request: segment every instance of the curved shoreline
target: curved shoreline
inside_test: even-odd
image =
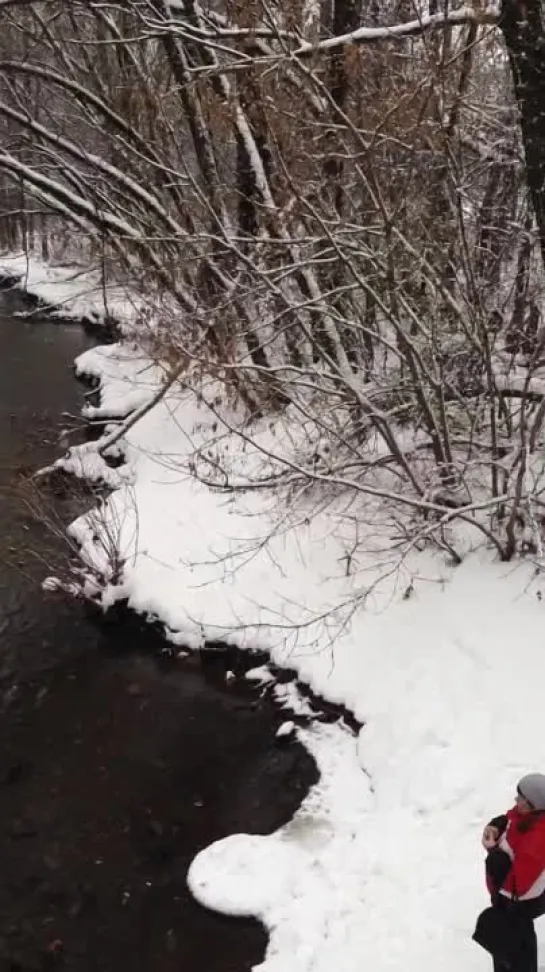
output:
[[[48,968],[51,957],[77,972],[123,968],[155,972],[248,970],[262,958],[268,936],[256,920],[230,920],[197,906],[185,885],[186,869],[201,849],[235,830],[269,834],[291,818],[318,777],[314,759],[295,738],[276,738],[277,730],[288,716],[268,693],[258,692],[241,671],[232,678],[233,656],[220,652],[174,657],[160,631],[120,605],[106,616],[73,601],[43,596],[37,587],[25,587],[3,633],[4,646],[13,645],[14,662],[0,684],[0,782],[4,803],[0,832],[3,878],[0,887],[0,960],[26,972]],[[29,551],[36,546],[47,560],[43,530],[24,525]],[[256,664],[257,659],[244,655],[244,665]]]

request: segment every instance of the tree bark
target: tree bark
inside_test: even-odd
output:
[[[500,24],[507,48],[520,115],[521,130],[524,149],[527,181],[534,209],[540,242],[542,257],[545,265],[545,0],[503,0]]]

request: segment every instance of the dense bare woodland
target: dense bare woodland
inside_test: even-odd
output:
[[[444,529],[453,518],[470,521],[507,560],[525,544],[540,554],[545,501],[540,459],[545,415],[545,331],[542,319],[545,246],[545,9],[541,0],[505,0],[499,10],[479,2],[457,10],[431,0],[428,8],[393,2],[290,0],[126,0],[116,3],[70,0],[0,0],[0,226],[5,249],[34,248],[46,258],[100,264],[106,277],[126,281],[150,301],[133,335],[164,368],[164,388],[213,375],[246,412],[240,435],[251,442],[254,419],[287,414],[292,442],[262,447],[261,474],[228,468],[218,459],[195,461],[195,473],[222,489],[285,487],[295,496],[317,484],[326,496],[368,494],[411,514],[409,528],[456,551]]]

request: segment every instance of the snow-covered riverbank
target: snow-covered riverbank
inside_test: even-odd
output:
[[[0,254],[0,279],[18,281],[24,290],[60,316],[100,321],[111,318],[131,324],[141,305],[140,299],[120,286],[104,287],[100,270],[89,271],[82,265],[69,262],[54,266],[49,266],[37,257],[20,253],[16,254]]]
[[[136,610],[162,622],[174,643],[199,647],[205,639],[233,642],[244,649],[266,649],[276,664],[291,667],[318,695],[346,705],[365,726],[357,738],[341,724],[297,730],[321,769],[322,777],[290,824],[272,837],[233,836],[201,853],[189,873],[192,890],[203,903],[229,913],[259,915],[272,934],[263,972],[350,972],[368,967],[375,972],[415,972],[439,966],[449,972],[487,969],[487,959],[470,940],[476,913],[485,903],[479,840],[482,823],[508,806],[516,780],[524,771],[545,768],[541,720],[545,657],[541,642],[545,615],[540,578],[532,564],[501,564],[471,536],[463,538],[467,553],[460,567],[451,566],[442,552],[405,550],[403,559],[386,510],[370,500],[330,504],[262,490],[235,491],[210,488],[220,466],[229,483],[238,482],[280,445],[293,457],[301,446],[289,418],[255,421],[248,436],[244,415],[221,401],[219,386],[202,382],[199,396],[178,384],[115,444],[116,469],[99,455],[100,443],[90,443],[68,456],[64,465],[81,474],[102,475],[114,490],[99,512],[73,525],[92,578],[101,574],[104,605],[123,598]],[[77,368],[100,382],[101,404],[87,408],[89,416],[121,419],[154,396],[162,371],[127,342],[91,350],[78,359]],[[28,274],[28,288],[42,300],[62,305],[64,314],[85,315],[86,299],[95,286],[82,274],[75,276],[34,265]],[[122,318],[124,303],[120,296],[115,315]]]

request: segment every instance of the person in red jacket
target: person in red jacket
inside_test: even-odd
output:
[[[494,972],[538,972],[537,941],[533,921],[545,912],[545,775],[533,772],[523,777],[518,783],[515,806],[505,814],[492,819],[483,830],[482,843],[487,851],[486,866],[486,880],[493,908],[500,910],[510,920],[504,924],[512,939],[509,944],[509,964],[494,957]]]

